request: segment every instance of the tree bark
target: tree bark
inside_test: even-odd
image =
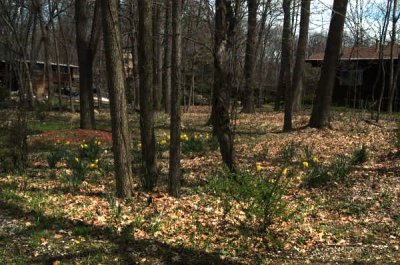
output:
[[[392,114],[393,110],[393,102],[395,93],[397,86],[396,82],[395,81],[395,70],[394,72],[395,66],[394,51],[394,47],[396,44],[396,26],[398,18],[397,9],[397,0],[393,0],[392,22],[392,30],[390,46],[390,70],[389,83],[388,88],[389,86],[389,93],[387,109],[388,113]],[[397,48],[396,51],[398,53]]]
[[[285,110],[283,131],[287,132],[292,130],[292,82],[291,78],[292,58],[292,44],[291,5],[292,0],[284,0],[282,5],[284,14],[284,21],[282,33],[282,48],[281,63],[280,72],[284,73],[279,75],[280,77],[277,89],[281,91],[285,91]]]
[[[258,0],[248,0],[248,25],[247,38],[245,60],[244,72],[245,78],[245,87],[244,92],[245,92],[242,112],[247,113],[255,113],[254,84],[254,73],[256,57],[256,44],[257,22],[257,18]]]
[[[125,88],[124,65],[123,67],[122,50],[120,36],[118,13],[118,0],[101,0],[103,28],[104,44],[106,58],[107,80],[109,93],[111,118],[115,176],[116,182],[116,193],[118,197],[123,198],[131,195],[133,187],[132,176],[131,141],[128,126],[127,106]]]
[[[162,97],[161,84],[162,75],[161,73],[162,67],[160,67],[162,64],[161,41],[160,39],[161,25],[161,18],[160,14],[161,12],[160,5],[157,1],[153,1],[153,18],[152,22],[153,38],[153,101],[155,110],[161,110],[161,95]]]
[[[215,28],[214,51],[214,78],[212,104],[211,122],[212,122],[214,132],[218,138],[222,160],[231,171],[235,171],[233,137],[230,125],[230,116],[229,112],[230,108],[231,84],[232,75],[229,63],[231,52],[232,54],[232,41],[234,34],[235,20],[232,8],[232,3],[228,0],[216,0]]]
[[[311,0],[302,0],[301,3],[300,28],[299,37],[297,46],[295,66],[293,72],[293,84],[292,82],[293,89],[293,111],[297,111],[301,108],[302,89],[302,85],[307,48],[308,40],[309,23],[310,17],[310,8]]]
[[[76,0],[75,5],[76,38],[79,69],[80,105],[80,128],[85,129],[95,129],[94,101],[93,96],[93,63],[97,49],[101,30],[100,25],[99,17],[100,8],[97,0],[95,3],[95,9],[92,21],[91,30],[89,34],[88,30],[90,23],[88,15],[89,14],[88,7],[88,1],[82,0]]]
[[[171,38],[170,34],[171,30],[171,0],[166,0],[165,14],[164,39],[164,54],[162,80],[163,100],[165,111],[165,113],[170,113],[171,109],[171,52]]]
[[[342,42],[344,26],[348,0],[335,0],[333,6],[333,10],[328,35],[323,64],[322,66],[320,80],[317,89],[312,112],[309,124],[310,127],[319,128],[324,128],[330,125],[329,118],[330,120],[330,110],[332,99],[332,95],[334,87],[336,72],[339,60]]]
[[[153,54],[152,47],[152,0],[142,0],[138,2],[139,23],[138,46],[140,89],[140,124],[141,132],[142,154],[142,168],[144,176],[143,183],[144,190],[152,190],[156,184],[158,176],[156,158],[156,145],[154,131],[153,104],[153,95],[152,76],[153,78],[152,65]]]
[[[181,40],[182,36],[181,21],[182,0],[172,0],[172,32],[173,36],[172,41],[171,74],[172,72],[171,81],[171,119],[170,142],[169,171],[169,180],[168,184],[169,194],[178,198],[180,194],[181,171],[180,160],[180,134],[181,112],[180,95],[181,87],[180,83],[181,75]]]

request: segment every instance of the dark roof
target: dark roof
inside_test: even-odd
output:
[[[379,48],[375,46],[373,47],[357,46],[352,47],[346,47],[342,49],[340,60],[379,60]],[[322,61],[324,58],[324,52],[319,52],[321,53],[316,53],[311,55],[306,61]],[[388,45],[383,48],[383,59],[390,59],[390,45]],[[393,58],[398,60],[399,56],[400,48],[398,44],[394,45]]]

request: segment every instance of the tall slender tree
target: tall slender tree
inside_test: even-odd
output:
[[[165,14],[164,37],[164,52],[162,80],[162,84],[163,98],[164,108],[166,113],[170,113],[171,109],[171,52],[171,35],[170,37],[171,29],[171,0],[165,0]]]
[[[292,83],[291,77],[292,59],[292,34],[291,11],[291,6],[292,0],[284,0],[282,5],[284,14],[284,18],[282,34],[282,52],[281,59],[280,76],[277,89],[280,91],[284,91],[285,97],[285,109],[284,124],[283,131],[292,131]]]
[[[131,141],[128,126],[127,105],[125,89],[125,82],[120,35],[118,13],[118,0],[101,0],[101,4],[103,27],[104,45],[106,57],[107,79],[110,101],[110,108],[112,127],[112,132],[115,176],[116,180],[116,192],[117,196],[122,198],[131,195],[133,186],[132,177]]]
[[[160,3],[157,1],[153,1],[152,26],[153,36],[152,41],[153,39],[153,103],[156,110],[161,110],[161,98],[162,90],[161,92],[162,74],[162,58],[160,32],[161,34],[161,12]]]
[[[170,146],[169,169],[169,194],[176,197],[180,196],[180,183],[181,179],[180,156],[180,132],[181,114],[180,93],[181,87],[180,83],[181,75],[181,36],[182,32],[181,19],[182,0],[172,0],[172,48],[171,67],[172,65],[171,74],[172,72],[171,81],[171,115]]]
[[[276,90],[276,95],[274,111],[280,110],[281,100],[284,94],[286,103],[290,99],[291,95],[286,95],[287,92],[291,90],[291,63],[292,43],[291,6],[292,0],[283,0],[282,4],[283,14],[284,12],[281,46],[281,61],[279,75],[278,84]],[[284,131],[289,129],[285,127],[289,125],[288,124],[284,126]]]
[[[232,71],[230,64],[229,64],[232,52],[232,41],[234,36],[234,32],[236,24],[234,13],[232,6],[232,1],[228,0],[216,0],[215,3],[216,10],[215,17],[214,56],[214,78],[212,104],[211,123],[212,123],[214,132],[218,139],[223,162],[224,162],[231,171],[235,171],[233,134],[232,134],[229,109],[230,111],[230,101],[232,89],[231,85]]]
[[[95,1],[94,12],[91,20],[90,17],[90,6],[93,4],[92,1],[80,0],[76,0],[75,5],[76,40],[79,69],[80,107],[80,127],[83,129],[94,129],[95,127],[94,98],[93,100],[93,64],[99,41],[101,31],[100,20],[100,6],[97,0]]]
[[[258,0],[247,0],[248,12],[248,25],[247,38],[245,60],[244,72],[245,78],[245,92],[243,106],[243,113],[251,113],[255,112],[254,85],[254,73],[256,58],[256,48],[257,22],[257,18]]]
[[[142,151],[142,168],[144,176],[143,183],[143,187],[147,190],[152,190],[156,184],[158,176],[156,158],[156,146],[154,130],[153,90],[152,79],[153,76],[152,67],[153,52],[152,47],[152,0],[142,0],[138,2],[139,21],[138,48],[140,91],[140,122]]]
[[[332,14],[325,51],[323,64],[322,66],[321,73],[317,89],[309,125],[315,128],[324,128],[330,126],[330,111],[333,91],[337,67],[339,61],[341,46],[342,46],[343,32],[347,8],[348,0],[334,0]]]
[[[302,95],[302,87],[305,62],[306,55],[308,43],[308,38],[310,15],[310,10],[311,0],[301,0],[300,30],[299,35],[297,46],[296,57],[295,64],[293,72],[293,80],[292,84],[293,96],[292,101],[293,99],[293,111],[297,111],[300,108]]]
[[[387,108],[388,113],[392,113],[393,111],[393,103],[396,90],[397,86],[397,79],[395,71],[395,45],[396,47],[396,54],[398,58],[398,47],[396,43],[397,27],[397,22],[399,18],[399,14],[397,12],[397,8],[398,2],[397,0],[393,0],[392,15],[392,29],[390,47],[390,66],[389,85],[388,83],[389,90],[389,94]]]

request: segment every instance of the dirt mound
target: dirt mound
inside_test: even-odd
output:
[[[30,143],[43,143],[45,144],[54,143],[58,141],[64,142],[68,142],[72,144],[80,143],[85,140],[85,141],[89,141],[93,139],[98,140],[104,143],[112,143],[112,136],[111,132],[102,130],[96,130],[74,129],[69,130],[61,130],[51,131],[45,132],[41,134],[30,136]]]

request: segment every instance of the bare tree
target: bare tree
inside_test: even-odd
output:
[[[254,87],[254,72],[256,57],[256,42],[257,22],[257,18],[258,0],[248,0],[248,26],[247,37],[246,50],[244,71],[245,79],[245,92],[243,106],[243,112],[247,113],[251,113],[255,112]]]
[[[181,53],[182,55],[181,44],[182,33],[181,18],[182,0],[173,0],[172,3],[172,48],[171,67],[172,65],[171,74],[172,72],[171,81],[171,119],[170,142],[169,172],[169,183],[168,187],[170,195],[177,197],[180,195],[181,167],[180,169],[180,132],[181,114],[180,93],[181,87],[180,83],[181,77]]]
[[[302,91],[303,86],[302,81],[304,72],[305,60],[307,50],[309,25],[310,17],[310,8],[311,0],[301,0],[300,30],[299,35],[296,54],[296,59],[293,74],[292,91],[293,89],[293,111],[298,111],[301,105]]]
[[[100,8],[98,0],[95,0],[94,13],[90,21],[90,13],[92,1],[80,0],[75,0],[75,7],[76,38],[79,69],[80,107],[80,127],[83,129],[95,129],[94,101],[93,96],[93,64],[99,41],[101,31],[100,22]]]
[[[229,64],[232,51],[232,42],[236,22],[232,5],[232,1],[228,0],[215,0],[215,8],[216,12],[215,17],[214,56],[214,78],[211,120],[214,132],[218,139],[223,162],[224,162],[231,171],[235,171],[234,154],[234,149],[233,136],[230,123],[230,100],[232,87],[231,84],[232,73]]]
[[[122,198],[131,195],[133,186],[132,177],[131,140],[128,127],[127,104],[126,99],[124,69],[122,55],[122,50],[120,36],[118,13],[118,0],[102,0],[101,4],[103,27],[104,45],[106,57],[107,78],[110,102],[110,108],[112,128],[113,149],[114,159],[114,165],[116,184],[116,192],[117,196]]]
[[[309,123],[310,127],[319,128],[329,127],[330,123],[330,110],[337,67],[339,61],[341,45],[342,45],[343,32],[348,1],[349,0],[334,0],[333,7],[332,16],[329,29],[323,64],[322,66],[320,79],[318,85],[312,112]]]
[[[165,111],[166,113],[170,113],[171,109],[171,64],[171,38],[170,34],[171,30],[171,0],[165,0],[165,14],[164,37],[164,52],[162,82],[163,100]]]
[[[159,110],[161,109],[161,99],[162,93],[161,89],[162,75],[162,58],[160,33],[161,31],[161,12],[160,3],[157,1],[153,1],[152,25],[153,37],[152,36],[153,44],[153,99],[154,109]]]
[[[146,190],[152,190],[156,184],[158,176],[156,158],[156,144],[154,130],[153,91],[152,76],[153,78],[152,65],[153,54],[152,47],[152,0],[143,0],[138,2],[139,24],[138,45],[140,89],[140,121],[142,150],[142,168],[144,176],[143,185]]]
[[[292,90],[291,70],[292,66],[292,44],[291,5],[291,0],[284,0],[282,5],[284,14],[284,18],[282,34],[282,52],[281,59],[280,76],[277,88],[277,95],[279,91],[285,91],[285,109],[284,124],[283,131],[292,131],[292,97],[293,99]]]

